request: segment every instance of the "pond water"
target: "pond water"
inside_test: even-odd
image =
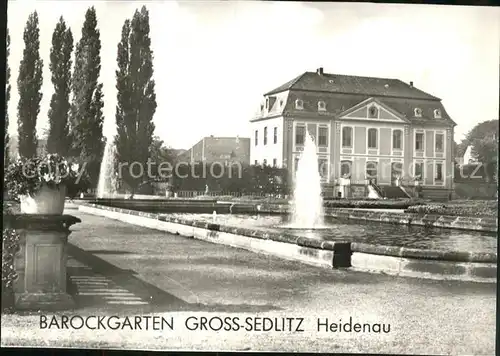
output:
[[[335,218],[325,218],[326,228],[317,230],[299,230],[282,228],[289,222],[289,217],[280,215],[254,215],[218,214],[215,221],[222,225],[247,228],[266,231],[281,232],[298,236],[334,241],[344,241],[359,242],[379,245],[398,246],[421,249],[431,249],[451,251],[461,251],[497,253],[497,235],[493,233],[458,230],[456,229],[430,228],[415,226],[396,225],[384,223],[346,220],[342,220]],[[173,216],[190,220],[213,222],[213,214],[199,214],[180,213],[176,214],[161,214],[168,216]]]

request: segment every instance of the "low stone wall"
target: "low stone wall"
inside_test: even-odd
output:
[[[492,253],[478,253],[412,249],[390,246],[382,246],[359,243],[325,241],[301,237],[283,232],[268,232],[240,227],[233,227],[132,210],[91,204],[81,204],[80,211],[98,215],[137,225],[212,242],[276,256],[312,265],[330,268],[352,268],[356,270],[372,272],[382,272],[393,275],[424,278],[439,279],[471,280],[483,282],[496,282],[497,255]]]
[[[397,224],[467,230],[474,231],[497,232],[497,219],[490,217],[471,217],[429,214],[405,213],[374,209],[338,208],[325,208],[325,215],[336,218]],[[244,203],[209,200],[198,201],[190,200],[165,200],[161,201],[143,200],[110,200],[104,199],[97,202],[101,205],[126,209],[132,207],[136,210],[149,211],[154,211],[158,213],[167,213],[171,212],[184,213],[211,213],[215,211],[219,214],[285,214],[290,213],[292,207],[288,204],[262,203]]]
[[[83,212],[106,217],[141,226],[199,239],[249,250],[257,252],[261,252],[292,260],[296,260],[313,265],[334,268],[350,267],[351,242],[334,242],[309,239],[292,235],[268,232],[244,228],[238,228],[203,222],[176,218],[158,214],[98,205],[94,204],[82,204],[79,209]]]
[[[325,214],[332,217],[343,219],[373,221],[387,223],[408,225],[456,229],[476,231],[497,232],[497,219],[486,217],[480,218],[429,214],[421,215],[413,213],[397,213],[382,211],[374,211],[351,209],[336,209],[334,208],[325,210]]]
[[[394,246],[384,246],[353,242],[350,249],[354,252],[358,252],[384,256],[391,256],[421,260],[436,260],[452,262],[465,262],[488,263],[497,263],[497,254],[495,253],[462,251],[427,250]]]

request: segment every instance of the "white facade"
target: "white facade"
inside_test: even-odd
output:
[[[250,164],[263,164],[265,163],[270,166],[282,167],[283,163],[283,116],[252,122],[251,126],[250,159]],[[264,134],[267,129],[267,140],[264,139]]]
[[[329,181],[332,170],[330,155],[332,148],[333,142],[331,142],[332,133],[331,122],[324,120],[317,120],[319,121],[311,120],[303,121],[299,119],[295,119],[293,122],[292,141],[293,139],[292,150],[292,160],[293,164],[291,168],[294,175],[297,168],[297,164],[304,148],[303,144],[297,145],[296,140],[297,132],[297,128],[302,128],[306,132],[314,136],[317,146],[318,166],[320,170],[322,181],[327,182]],[[318,141],[318,137],[320,136],[320,130],[324,130],[326,134],[326,145],[324,142],[321,146]]]

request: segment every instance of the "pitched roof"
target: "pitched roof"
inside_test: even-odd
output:
[[[380,102],[381,102],[406,116],[413,124],[422,125],[435,124],[438,122],[448,124],[455,126],[456,124],[451,118],[440,101],[428,101],[411,99],[395,98],[379,98]],[[415,117],[414,112],[414,108],[420,108],[422,112],[421,117]],[[441,119],[434,118],[434,109],[439,109],[441,113]]]
[[[265,94],[266,95],[274,94],[288,90],[313,91],[337,93],[362,94],[372,96],[382,96],[417,99],[440,100],[440,99],[398,79],[368,77],[325,73],[319,74],[316,72],[306,72]]]
[[[228,159],[234,159],[249,162],[250,148],[250,138],[242,137],[211,137],[204,137],[204,155],[207,160]]]
[[[414,124],[421,125],[429,125],[441,124],[453,126],[456,124],[449,116],[441,102],[437,100],[432,100],[412,99],[389,97],[380,97],[365,95],[353,94],[331,93],[326,94],[319,92],[306,92],[306,93],[290,91],[286,99],[286,104],[280,109],[281,113],[288,113],[291,115],[302,115],[312,113],[322,116],[336,116],[348,109],[372,97],[376,98],[379,102],[387,106],[405,117]],[[318,100],[324,101],[326,105],[326,112],[318,112]],[[298,99],[302,100],[303,106],[302,110],[295,109],[295,101]],[[434,118],[434,110],[438,108],[441,112],[441,119]],[[419,107],[422,111],[421,117],[415,117],[414,109]]]

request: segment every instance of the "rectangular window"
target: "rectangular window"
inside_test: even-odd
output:
[[[368,129],[368,148],[375,149],[378,147],[377,142],[377,129],[373,128],[369,128],[371,129]]]
[[[393,133],[393,149],[402,149],[402,131],[400,130],[394,130]]]
[[[352,128],[350,127],[343,127],[342,132],[342,147],[352,147]]]
[[[277,136],[278,136],[277,132],[278,128],[276,127],[274,127],[273,143],[276,144],[277,144]]]
[[[443,152],[444,150],[444,135],[442,134],[436,134],[435,139],[436,139],[435,146],[435,151],[438,152]]]
[[[264,132],[263,145],[267,145],[267,127],[264,127]]]
[[[417,150],[422,151],[424,148],[424,133],[416,133],[415,138],[415,150]]]
[[[415,163],[414,170],[414,176],[419,178],[421,179],[425,178],[423,176],[424,172],[423,167],[424,167],[423,163],[419,162],[420,163]]]
[[[255,143],[255,146],[259,145],[258,144],[258,130],[255,130],[255,141],[254,139]]]
[[[264,159],[263,162],[263,166],[267,166],[267,159]]]
[[[277,165],[277,160],[275,157],[273,160],[273,167],[276,167]]]
[[[305,127],[297,126],[296,129],[295,144],[298,145],[302,145],[304,144],[305,136]]]
[[[318,142],[318,146],[324,147],[328,146],[328,128],[323,127],[319,127],[319,133]]]
[[[438,181],[442,181],[443,179],[443,164],[441,163],[436,163],[436,167],[435,180]]]

